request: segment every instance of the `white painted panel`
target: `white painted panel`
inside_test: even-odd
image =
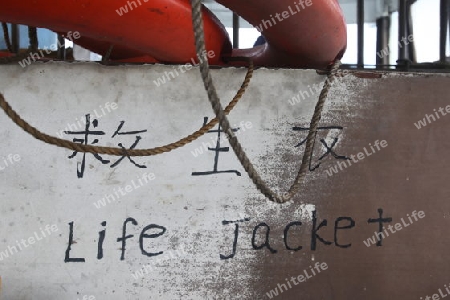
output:
[[[12,123],[6,116],[2,116],[0,136],[2,141],[1,156],[8,160],[8,154],[17,154],[21,159],[0,172],[1,192],[0,251],[16,245],[16,240],[26,239],[45,226],[55,224],[59,231],[1,261],[4,299],[75,299],[84,295],[92,295],[99,299],[227,299],[238,289],[243,299],[253,298],[245,280],[233,283],[229,288],[218,290],[212,287],[223,285],[238,271],[243,279],[252,276],[245,263],[253,258],[253,252],[239,252],[235,259],[224,262],[219,255],[231,252],[233,226],[222,226],[222,220],[235,220],[266,215],[268,209],[276,212],[279,206],[268,202],[255,188],[231,151],[219,153],[218,171],[235,170],[242,174],[229,173],[204,176],[192,176],[192,172],[213,171],[215,151],[204,151],[207,143],[213,148],[214,132],[181,149],[155,157],[137,157],[132,160],[147,167],[138,169],[126,157],[115,169],[109,166],[119,158],[102,156],[112,162],[104,165],[90,154],[86,154],[86,167],[82,178],[77,178],[77,164],[82,162],[82,153],[70,160],[71,151],[44,144],[34,139]],[[111,137],[121,121],[125,121],[122,131],[146,130],[136,148],[160,146],[191,133],[202,125],[204,117],[213,117],[197,68],[159,87],[152,82],[172,67],[107,67],[90,64],[37,63],[25,69],[18,66],[2,66],[0,90],[20,114],[34,126],[53,135],[67,128],[67,123],[77,123],[86,113],[99,114],[97,130],[106,132],[104,136],[97,136],[100,145],[116,146],[121,142],[128,148],[135,140],[135,135]],[[289,185],[278,177],[280,171],[294,173],[299,165],[295,161],[286,169],[281,170],[278,164],[283,155],[290,153],[298,157],[299,151],[294,147],[300,136],[290,128],[295,125],[308,123],[317,96],[309,98],[301,105],[290,106],[288,100],[306,87],[324,79],[313,71],[282,71],[259,70],[255,74],[248,92],[230,115],[231,124],[243,128],[237,134],[257,167],[272,186],[284,189]],[[154,266],[152,272],[135,281],[131,274],[157,258],[142,256],[139,246],[139,234],[149,223],[164,226],[167,230],[160,238],[148,239],[144,248],[150,252],[174,253],[175,258],[165,259]],[[212,72],[224,103],[231,100],[245,75],[245,69],[226,69]],[[116,241],[122,236],[123,221],[130,216],[137,221],[137,226],[127,224],[127,234],[135,235],[127,241],[125,259],[121,262],[121,244]],[[70,222],[74,222],[74,242],[71,257],[85,258],[85,263],[63,262],[68,244]],[[96,259],[98,236],[103,221],[107,221],[103,260]],[[98,209],[93,203],[114,192],[116,201]],[[301,216],[307,201],[287,204]],[[140,187],[122,195],[118,188],[124,189],[133,182]],[[138,182],[144,175],[154,173],[155,179],[143,184]],[[107,102],[117,104],[117,109],[106,112]],[[198,148],[205,152],[196,157],[192,154]],[[222,147],[229,146],[222,135]],[[274,152],[281,157],[270,158]]]
[[[214,132],[185,147],[156,157],[134,157],[133,161],[147,168],[137,168],[127,157],[112,169],[117,157],[101,156],[110,162],[104,164],[88,153],[83,178],[77,178],[77,164],[82,161],[82,153],[69,160],[71,151],[44,144],[34,139],[0,113],[0,275],[2,279],[1,299],[27,300],[68,299],[268,299],[267,293],[286,283],[285,279],[302,274],[317,262],[326,263],[329,268],[298,286],[293,286],[276,299],[413,299],[432,294],[447,283],[448,266],[445,262],[449,245],[446,239],[450,191],[447,186],[450,161],[445,159],[450,143],[446,138],[450,122],[444,115],[432,122],[425,119],[436,110],[448,106],[448,77],[444,75],[390,74],[362,72],[340,78],[332,88],[320,123],[320,127],[341,126],[335,129],[321,129],[317,136],[312,167],[321,166],[308,173],[301,191],[292,202],[282,205],[269,202],[255,188],[231,151],[219,153],[217,171],[234,171],[195,177],[192,172],[213,171],[216,152],[204,150],[214,146]],[[141,136],[137,148],[160,146],[191,133],[202,125],[204,117],[213,117],[197,68],[186,72],[158,87],[154,82],[161,76],[168,76],[178,66],[102,66],[94,64],[35,63],[24,69],[17,65],[0,66],[0,90],[16,110],[33,125],[47,133],[55,135],[88,113],[99,116],[97,130],[106,133],[95,137],[100,145],[130,147]],[[255,73],[248,91],[230,115],[231,125],[242,128],[236,133],[262,177],[274,188],[284,192],[295,177],[304,147],[294,147],[307,136],[299,127],[307,127],[317,98],[311,91],[319,88],[324,78],[311,70],[276,70],[258,69]],[[230,101],[241,84],[246,70],[229,68],[212,71],[222,102]],[[383,225],[403,223],[415,211],[424,211],[426,217],[385,238],[379,246],[363,244]],[[160,256],[143,256],[139,241],[143,229],[152,224],[162,227],[143,234],[165,233],[159,236],[143,236],[143,249]],[[365,152],[367,156],[356,164],[337,169],[344,157]],[[65,262],[72,221],[74,226],[70,258],[85,258],[84,262]],[[106,228],[102,258],[98,259],[99,232]],[[122,132],[147,130],[136,134],[112,136],[122,120]],[[239,233],[235,254],[231,259],[220,259],[233,253],[235,225]],[[386,140],[388,147],[372,152],[375,142]],[[270,247],[257,248],[263,244],[268,226]],[[106,196],[113,200],[103,207],[95,207]],[[36,238],[33,245],[22,246],[21,240]],[[355,222],[353,227],[341,228],[349,218]],[[286,228],[294,222],[303,222],[291,228],[286,241]],[[132,217],[138,225],[128,222],[123,235],[123,223]],[[154,174],[154,180],[143,181],[144,174]],[[414,124],[420,120],[426,123],[420,130]],[[127,235],[125,251],[119,239]],[[106,103],[118,105],[108,113]],[[331,166],[338,172],[328,176]],[[194,157],[196,149],[206,152]],[[227,142],[221,139],[221,147],[228,147]],[[382,215],[387,221],[374,221]],[[141,269],[143,276],[135,275]]]

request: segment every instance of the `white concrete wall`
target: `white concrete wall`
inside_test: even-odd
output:
[[[146,165],[146,169],[136,168],[126,159],[115,168],[103,165],[90,154],[86,154],[86,167],[83,179],[77,179],[76,168],[83,155],[69,160],[70,151],[43,144],[25,133],[4,116],[1,120],[2,158],[11,153],[20,155],[20,161],[1,171],[1,250],[5,249],[19,239],[33,236],[42,226],[56,224],[60,231],[2,261],[3,295],[5,299],[75,299],[83,295],[93,295],[98,299],[153,299],[176,299],[184,296],[190,299],[220,298],[216,292],[205,287],[205,281],[211,284],[232,273],[246,271],[245,261],[253,258],[250,252],[231,263],[223,263],[218,254],[231,250],[223,240],[222,220],[235,220],[264,213],[268,207],[277,208],[257,192],[232,152],[220,154],[219,170],[236,169],[243,175],[227,174],[193,177],[192,172],[213,170],[214,152],[210,151],[195,158],[191,152],[212,140],[216,135],[212,133],[181,149],[157,157],[134,158],[136,162]],[[135,139],[135,135],[110,138],[121,120],[125,121],[124,130],[147,130],[138,144],[138,148],[159,146],[180,138],[199,128],[205,116],[213,116],[197,69],[192,70],[158,88],[153,82],[171,67],[104,67],[96,65],[37,63],[25,69],[18,66],[2,66],[0,89],[18,112],[34,126],[53,135],[89,112],[101,114],[106,102],[117,103],[117,109],[99,119],[98,129],[107,132],[98,144],[115,146],[121,141],[129,147]],[[293,108],[287,101],[306,84],[319,82],[321,78],[312,71],[302,72],[288,71],[282,76],[273,71],[261,70],[255,74],[249,92],[230,115],[231,123],[250,122],[253,126],[238,135],[255,164],[274,187],[288,185],[276,179],[280,168],[274,163],[281,158],[265,158],[279,151],[295,153],[298,136],[290,128],[301,119],[306,125],[316,98]],[[168,228],[163,236],[145,245],[149,251],[176,251],[184,244],[187,254],[178,259],[167,259],[138,281],[130,275],[154,259],[141,255],[139,248],[139,233],[147,224],[157,224]],[[213,73],[223,102],[231,101],[245,75],[245,69],[229,69]],[[93,203],[118,189],[141,177],[146,173],[154,173],[156,179],[98,210]],[[136,236],[128,240],[125,261],[120,260],[120,244],[115,240],[122,235],[122,224],[127,217],[135,218],[139,226],[128,225],[128,233]],[[69,231],[69,222],[74,222],[73,256],[86,258],[86,263],[64,263]],[[107,222],[103,260],[97,260],[97,242],[102,220]],[[252,297],[243,282],[239,289],[243,297]],[[259,208],[248,206],[248,198],[256,198]],[[299,211],[303,204],[293,202],[292,208]],[[298,168],[297,164],[292,164],[291,172]],[[225,289],[219,295],[228,296]]]
[[[77,163],[81,163],[83,154],[70,159],[71,151],[45,144],[34,139],[12,123],[5,115],[0,114],[0,167],[0,250],[8,253],[0,262],[0,273],[3,283],[1,299],[260,299],[279,282],[269,276],[275,272],[284,278],[282,265],[277,266],[277,259],[294,258],[299,272],[310,265],[317,252],[311,251],[305,241],[304,251],[296,252],[282,250],[282,228],[295,219],[311,226],[311,213],[319,203],[324,209],[336,200],[341,207],[321,213],[323,217],[352,214],[355,201],[351,195],[330,196],[329,185],[342,186],[342,178],[349,178],[346,184],[356,185],[361,172],[377,174],[360,164],[344,171],[356,177],[327,176],[324,169],[336,164],[330,155],[317,172],[309,172],[303,192],[292,202],[281,206],[268,201],[257,191],[231,151],[219,154],[218,170],[237,170],[242,176],[232,173],[192,176],[192,172],[210,171],[213,167],[215,153],[204,149],[205,143],[212,143],[216,134],[210,133],[184,148],[155,157],[134,157],[134,161],[147,167],[138,169],[126,157],[115,169],[109,166],[118,158],[105,156],[111,163],[103,164],[88,153],[83,178],[77,178]],[[166,66],[150,66],[106,67],[93,64],[36,63],[24,69],[16,65],[0,67],[0,90],[13,107],[30,123],[45,132],[54,135],[87,113],[99,114],[97,130],[104,131],[105,135],[97,136],[99,145],[114,146],[121,142],[128,148],[135,140],[135,135],[111,136],[121,121],[125,121],[122,131],[145,130],[136,148],[146,148],[163,145],[191,133],[202,125],[204,116],[213,117],[198,71],[194,69],[159,87],[152,82],[173,68]],[[289,100],[301,91],[308,91],[310,86],[323,82],[324,77],[311,70],[261,70],[256,71],[247,93],[230,115],[231,123],[242,128],[237,135],[263,178],[280,191],[286,190],[298,169],[303,147],[294,147],[307,133],[291,130],[295,126],[308,126],[317,95],[302,100],[301,104],[290,105]],[[322,120],[322,126],[345,126],[344,130],[331,130],[321,135],[330,145],[336,136],[339,140],[334,149],[338,154],[347,155],[357,152],[376,139],[384,139],[383,132],[374,129],[367,117],[383,100],[357,98],[358,94],[367,89],[375,79],[362,79],[347,75],[344,84],[333,89]],[[245,69],[231,69],[213,70],[213,76],[223,103],[230,101],[244,78]],[[278,254],[271,254],[266,250],[252,250],[252,229],[261,222],[280,227],[281,231],[269,237],[278,248]],[[159,256],[149,257],[142,254],[139,245],[139,236],[144,228],[152,223],[167,229],[160,237],[144,238],[144,249],[149,252],[165,252]],[[234,221],[250,218],[241,224],[236,254],[232,259],[220,260],[220,254],[229,255],[232,250],[234,226],[222,224],[223,220]],[[127,223],[126,235],[134,235],[126,240],[125,259],[121,260],[121,242],[123,222],[128,218],[134,218],[138,224]],[[86,262],[65,262],[71,221],[74,225],[70,257],[84,258]],[[15,253],[11,247],[32,236],[41,239]],[[94,203],[114,192],[116,201],[97,209]],[[377,227],[358,220],[357,225],[362,227],[361,236],[369,236]],[[102,259],[97,259],[99,232],[106,228]],[[369,217],[376,217],[376,205],[368,207],[363,206],[357,213]],[[150,264],[149,273],[137,279],[131,274]],[[401,216],[409,212],[409,207],[391,206]],[[355,251],[376,251],[363,246],[358,239]],[[116,109],[103,115],[107,103],[118,105]],[[154,174],[154,179],[140,184],[144,174]],[[391,152],[384,150],[383,161],[394,159]],[[324,254],[317,259],[331,263],[332,257]],[[54,230],[44,236],[46,225],[55,225]],[[192,153],[199,147],[205,152],[195,157]],[[264,230],[255,238],[259,242],[264,241]],[[117,197],[133,181],[138,188],[132,187]],[[324,153],[316,147],[315,158]],[[161,233],[160,229],[145,232],[149,234]],[[258,282],[271,282],[258,289]],[[388,201],[380,200],[387,210]],[[222,135],[222,147],[228,145]],[[370,131],[372,135],[365,137],[362,133]],[[305,299],[315,299],[306,292]],[[339,253],[350,253],[335,247]],[[360,125],[367,120],[367,127]],[[345,261],[354,261],[350,256]]]

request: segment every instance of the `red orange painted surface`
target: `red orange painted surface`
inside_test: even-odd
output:
[[[191,59],[196,57],[191,17],[191,8],[189,0],[135,0],[131,1],[115,0],[22,0],[20,1],[5,1],[0,12],[0,21],[21,24],[50,29],[59,33],[78,31],[82,36],[76,43],[97,53],[102,54],[106,52],[110,45],[114,45],[111,60],[134,62],[190,63]],[[253,58],[255,65],[271,67],[301,67],[324,68],[342,55],[346,47],[346,27],[341,10],[336,0],[273,0],[261,2],[257,0],[219,0],[220,3],[230,8],[255,26],[260,27],[267,40],[267,44],[250,49],[241,49],[233,50],[227,33],[224,27],[208,9],[204,8],[203,14],[206,48],[213,51],[216,55],[210,59],[210,64],[225,65],[223,58],[229,56],[244,56]]]

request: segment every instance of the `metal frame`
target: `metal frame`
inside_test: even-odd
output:
[[[357,33],[358,39],[357,44],[358,42],[357,62],[358,68],[364,68],[364,0],[357,0]]]
[[[447,40],[449,21],[449,15],[450,11],[449,4],[450,6],[450,1],[446,0],[440,0],[440,43],[439,47],[440,51],[440,62],[445,64],[446,60]]]
[[[399,54],[397,64],[390,66],[388,57],[377,57],[376,66],[369,66],[364,64],[364,24],[365,0],[357,0],[357,49],[357,64],[351,64],[343,65],[344,68],[353,69],[378,69],[402,71],[427,71],[450,72],[450,65],[446,61],[446,53],[449,29],[450,13],[450,0],[440,0],[440,22],[439,61],[435,63],[416,63],[416,56],[414,42],[410,43],[406,46],[399,47]],[[401,37],[407,37],[413,33],[413,27],[411,13],[411,6],[418,0],[399,0],[399,40],[401,44]],[[389,33],[390,31],[391,15],[377,19],[377,53],[389,46]],[[233,16],[233,48],[239,48],[239,40],[240,18],[236,13],[232,12]],[[16,54],[20,50],[18,25],[11,24],[11,39],[13,50]],[[59,48],[57,57],[64,60],[66,55],[65,48]],[[64,40],[61,35],[57,37],[60,43]]]
[[[240,21],[240,16],[233,12],[233,48],[238,49],[239,47],[239,37]]]
[[[405,45],[401,38],[407,38],[413,34],[413,25],[411,11],[411,6],[418,0],[399,0],[399,29],[398,33],[399,39],[397,64],[393,65],[389,65],[388,57],[377,57],[376,66],[369,66],[364,64],[364,0],[357,0],[357,14],[358,42],[357,63],[343,65],[343,68],[352,69],[378,69],[402,71],[435,72],[450,72],[450,64],[446,62],[446,55],[450,18],[450,0],[440,0],[440,39],[439,44],[440,54],[440,58],[438,62],[428,63],[417,63],[414,41]],[[377,53],[389,47],[389,38],[391,15],[381,17],[376,21],[377,25]]]

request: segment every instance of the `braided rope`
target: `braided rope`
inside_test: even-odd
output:
[[[210,74],[209,63],[205,60],[200,59],[200,70],[206,91],[213,110],[219,120],[220,124],[227,136],[230,144],[233,150],[241,164],[258,189],[271,201],[279,203],[284,203],[292,199],[298,193],[307,169],[308,163],[314,147],[314,143],[324,104],[332,82],[340,65],[340,61],[338,59],[332,67],[327,80],[324,85],[315,108],[311,122],[301,166],[294,182],[287,192],[282,195],[276,194],[262,179],[250,161],[238,140],[232,130],[228,119],[222,107]],[[194,30],[197,55],[200,58],[205,49],[203,22],[201,12],[201,0],[192,0],[192,18]]]
[[[217,118],[212,119],[198,130],[191,134],[175,142],[162,146],[149,149],[130,149],[126,150],[114,147],[107,147],[88,145],[76,143],[66,140],[51,136],[40,131],[21,118],[12,108],[9,103],[5,100],[4,96],[0,92],[0,106],[13,122],[35,138],[49,144],[69,149],[74,151],[98,154],[105,154],[109,155],[122,156],[125,154],[131,156],[152,156],[172,151],[194,141],[212,129],[219,121]],[[225,109],[225,113],[228,115],[245,93],[248,86],[253,75],[253,63],[249,60],[249,67],[242,84],[235,96]]]
[[[57,146],[80,152],[114,155],[120,156],[124,155],[135,156],[150,156],[168,152],[185,145],[203,135],[219,123],[228,137],[231,146],[240,162],[256,186],[269,200],[279,203],[284,203],[292,199],[300,189],[313,149],[318,126],[325,101],[332,83],[340,66],[340,61],[336,60],[329,73],[317,102],[311,122],[301,166],[294,182],[287,192],[280,196],[273,192],[261,178],[251,163],[241,145],[234,134],[226,115],[230,112],[245,92],[253,73],[253,64],[249,60],[249,67],[244,81],[236,95],[227,107],[223,109],[211,78],[208,61],[200,59],[200,70],[206,91],[216,117],[197,131],[190,135],[176,142],[163,146],[150,149],[133,149],[125,150],[120,148],[95,146],[80,144],[48,135],[40,131],[21,118],[11,107],[0,92],[0,106],[13,122],[37,139]],[[192,16],[197,54],[199,58],[205,50],[203,23],[201,16],[201,0],[192,0]],[[36,28],[29,27],[30,47],[26,53],[12,57],[1,58],[0,63],[19,61],[38,49],[38,44]],[[112,46],[108,52],[112,51]]]

